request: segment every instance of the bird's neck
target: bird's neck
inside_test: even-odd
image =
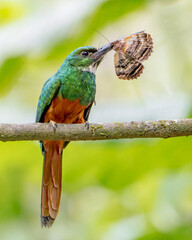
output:
[[[71,101],[76,101],[74,100],[80,99],[80,104],[87,106],[88,105],[92,102],[94,101],[95,97],[96,90],[95,77],[95,69],[92,67],[84,67],[86,68],[70,66],[65,66],[65,68],[60,70],[60,74],[62,83],[61,89],[59,93],[63,98],[66,98]]]

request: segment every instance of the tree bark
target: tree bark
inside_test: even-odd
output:
[[[84,124],[57,124],[55,131],[51,123],[42,123],[20,124],[12,124],[0,123],[0,141],[6,141],[47,140],[62,140],[73,141],[100,140],[134,138],[167,138],[174,137],[187,136],[192,135],[192,119],[185,119],[181,120],[160,120],[156,121],[134,122],[124,122],[104,123],[100,124],[94,123],[90,123],[88,126]]]

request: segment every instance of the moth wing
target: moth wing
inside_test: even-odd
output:
[[[124,54],[136,59],[140,61],[141,62],[147,60],[151,54],[153,50],[153,43],[151,35],[144,32],[138,32],[140,33],[133,34],[121,40],[124,44],[123,43],[123,48],[122,50]]]
[[[114,60],[116,75],[121,79],[125,79],[130,80],[134,79],[138,77],[142,74],[144,68],[143,64],[139,61],[136,60],[131,57],[128,56],[128,58],[124,53],[118,52],[116,52],[114,56]]]
[[[135,59],[141,62],[148,59],[152,52],[153,48],[153,42],[150,34],[148,34],[144,32],[138,32],[140,33],[136,33],[129,36],[120,40],[115,41],[113,44],[113,48],[115,51],[123,53],[127,57]]]

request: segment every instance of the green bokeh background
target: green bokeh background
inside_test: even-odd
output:
[[[38,142],[16,142],[0,143],[0,240],[20,239],[97,240],[160,240],[167,239],[171,240],[192,239],[192,137],[182,137],[173,139],[126,140],[101,142],[79,142],[71,143],[64,152],[63,161],[63,191],[59,215],[52,228],[48,229],[40,229],[40,196],[42,168],[42,157]],[[191,116],[192,66],[192,55],[191,46],[192,34],[191,15],[192,5],[190,0],[155,1],[145,0],[108,0],[104,1],[93,1],[84,15],[77,21],[71,21],[71,28],[55,33],[55,37],[46,37],[46,44],[36,45],[21,51],[15,50],[1,56],[0,61],[0,109],[8,109],[0,112],[0,122],[18,122],[33,121],[38,98],[42,86],[46,79],[56,71],[68,53],[77,47],[84,45],[92,45],[106,44],[106,40],[96,32],[99,31],[111,40],[116,39],[134,32],[144,29],[152,34],[155,47],[152,59],[148,62],[141,81],[122,82],[115,76],[112,57],[108,57],[98,71],[97,94],[98,108],[107,105],[111,116],[113,112],[113,105],[115,101],[121,110],[122,103],[126,105],[139,105],[144,108],[148,103],[154,101],[154,105],[148,110],[155,113],[151,118],[145,113],[139,120],[149,120],[164,117],[169,113],[166,108],[171,100],[175,109],[171,116],[175,117],[186,118]],[[42,16],[54,6],[63,3],[67,5],[71,1],[29,1],[25,0],[7,1],[0,0],[0,32],[16,24],[20,25],[30,17],[32,22],[37,20],[38,16],[37,12],[42,11]],[[157,99],[165,103],[165,115],[158,115]],[[54,26],[46,26],[50,32],[55,32]],[[183,111],[178,112],[177,107],[181,101]],[[74,10],[78,4],[85,1],[74,1]],[[130,109],[128,121],[131,119],[132,110]],[[10,107],[16,108],[11,114]],[[96,121],[93,114],[91,121]],[[98,118],[102,121],[102,115]],[[118,120],[122,120],[119,114]],[[109,118],[109,122],[114,120]],[[26,118],[27,113],[30,117]]]

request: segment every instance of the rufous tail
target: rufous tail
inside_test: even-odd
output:
[[[45,141],[43,142],[45,153],[44,159],[43,174],[42,184],[41,201],[41,226],[44,227],[50,227],[53,223],[57,216],[59,209],[61,195],[62,179],[62,158],[63,146],[63,142],[57,141]]]

